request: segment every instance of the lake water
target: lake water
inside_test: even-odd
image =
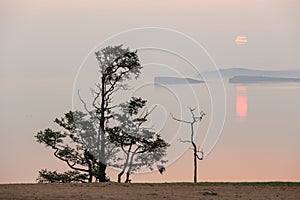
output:
[[[226,98],[226,106],[227,110],[224,125],[217,144],[209,153],[203,161],[199,161],[199,180],[231,181],[288,180],[300,181],[300,174],[298,170],[300,166],[300,123],[299,119],[300,109],[300,84],[289,83],[241,85],[225,84]],[[175,85],[157,86],[149,84],[135,90],[132,94],[145,97],[150,105],[158,105],[152,115],[151,122],[155,128],[171,145],[168,154],[169,163],[166,175],[160,176],[157,172],[146,174],[137,174],[133,178],[138,181],[192,181],[192,152],[187,144],[181,143],[177,139],[187,139],[190,132],[189,124],[181,124],[172,120],[169,113],[186,120],[191,120],[190,114],[187,107],[197,106],[198,110],[203,110],[207,114],[201,123],[196,126],[197,134],[196,140],[199,146],[205,145],[205,134],[209,138],[209,131],[212,107],[209,93],[205,85],[201,84],[189,86],[185,85]],[[193,97],[193,91],[197,94]]]
[[[188,107],[196,107],[196,114],[203,110],[206,114],[201,123],[195,125],[197,145],[203,149],[206,158],[199,163],[199,180],[214,181],[230,181],[289,180],[300,180],[300,174],[298,170],[300,166],[300,123],[299,119],[300,107],[300,83],[257,84],[241,85],[229,84],[227,80],[223,80],[225,84],[223,91],[219,91],[219,94],[212,94],[213,91],[209,90],[206,84],[156,85],[153,82],[155,76],[180,76],[180,67],[172,68],[163,65],[151,64],[146,67],[138,80],[133,80],[129,85],[133,86],[131,90],[119,93],[114,98],[114,103],[122,102],[132,96],[140,96],[148,100],[148,107],[157,106],[152,114],[148,125],[158,132],[171,144],[167,156],[168,161],[167,172],[163,177],[157,172],[150,173],[146,170],[133,176],[133,180],[138,181],[160,182],[169,181],[192,181],[192,152],[189,144],[180,142],[180,140],[188,140],[190,133],[190,125],[174,121],[171,117],[171,113],[176,117],[186,120],[192,120]],[[78,86],[75,90],[79,88],[83,97],[89,102],[90,92],[89,88],[93,87],[98,77],[97,73],[92,73],[86,68],[86,74],[83,70],[77,82]],[[82,103],[78,101],[77,94],[74,94],[74,109],[82,108]],[[212,81],[207,83],[212,88],[216,87],[216,82]],[[110,174],[112,178],[116,177],[116,171],[111,170]],[[225,114],[222,109],[226,110]]]

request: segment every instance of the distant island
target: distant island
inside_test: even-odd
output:
[[[222,69],[210,71],[206,71],[202,73],[203,76],[207,78],[218,78],[220,74],[222,78],[230,78],[236,76],[257,76],[276,77],[281,77],[296,78],[300,78],[300,69],[296,69],[276,70],[262,70],[246,68],[230,68],[226,69]],[[200,74],[198,77],[201,78]]]
[[[205,83],[205,81],[201,80],[204,77],[208,79],[212,79],[219,78],[221,74],[222,79],[227,79],[231,83],[240,83],[244,84],[259,83],[273,83],[296,82],[300,82],[300,69],[275,70],[261,70],[245,68],[230,68],[226,69],[221,69],[210,71],[206,71],[202,72],[202,77],[200,74],[194,78],[178,77],[164,76],[160,76],[154,77],[154,84],[163,84],[167,85],[178,84],[198,84]]]
[[[155,77],[154,79],[154,83],[157,84],[168,84],[166,85],[173,84],[197,84],[204,83],[204,81],[196,79],[188,78],[171,77],[165,76],[158,76],[160,77]]]
[[[292,78],[280,77],[276,77],[258,76],[246,76],[243,75],[239,76],[235,76],[229,79],[229,83],[239,83],[243,84],[260,83],[276,83],[293,82],[300,82],[300,78]]]

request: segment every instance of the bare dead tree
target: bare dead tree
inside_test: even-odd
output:
[[[200,116],[196,116],[195,113],[194,114],[196,108],[190,108],[189,106],[189,110],[191,114],[192,118],[192,120],[191,121],[187,121],[182,119],[179,119],[173,116],[171,112],[170,114],[173,120],[183,123],[189,124],[191,129],[191,131],[190,140],[180,140],[180,142],[182,142],[191,143],[193,147],[194,168],[194,183],[197,183],[197,160],[203,160],[204,155],[203,150],[200,150],[199,151],[200,145],[198,149],[197,146],[194,140],[195,135],[194,131],[194,127],[195,123],[201,122],[201,121],[205,114],[202,110],[199,115]],[[199,156],[198,154],[199,152]]]

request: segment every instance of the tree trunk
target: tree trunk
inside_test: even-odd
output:
[[[105,126],[105,88],[106,90],[105,83],[105,76],[102,76],[101,101],[100,120],[100,124],[99,136],[100,140],[98,144],[100,144],[99,161],[99,182],[105,182],[107,181],[106,174],[106,167],[105,148],[105,132],[104,134]]]
[[[124,173],[124,171],[121,171],[118,175],[118,183],[121,183],[121,178]]]
[[[194,149],[194,183],[197,183],[197,151],[196,153]]]
[[[194,157],[194,183],[197,183],[197,148],[195,143],[194,142],[194,126],[193,128],[194,123],[191,123],[191,142],[193,147]]]
[[[91,170],[89,170],[89,175],[88,182],[91,183],[93,179],[93,175]]]
[[[121,181],[121,178],[125,171],[127,166],[128,166],[129,159],[131,148],[132,150],[132,143],[131,143],[127,153],[126,154],[126,160],[124,164],[124,166],[122,170],[118,175],[118,183],[122,182]]]
[[[88,177],[89,175],[88,180],[88,182],[92,182],[93,178],[92,165],[90,158],[91,160],[91,156],[88,151],[89,150],[85,150],[84,153],[84,157],[88,165]]]
[[[107,165],[101,162],[100,161],[99,168],[99,172],[98,176],[99,182],[107,182],[108,180],[106,176],[106,169]]]
[[[127,172],[126,174],[126,178],[125,183],[130,183],[132,181],[128,178],[130,178],[130,172]]]
[[[133,153],[132,153],[129,163],[129,167],[126,174],[126,178],[125,183],[129,183],[132,181],[128,178],[130,178],[130,175],[132,167],[133,160],[135,153],[138,149],[135,149],[137,150]]]

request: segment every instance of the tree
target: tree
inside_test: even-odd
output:
[[[194,173],[194,183],[197,183],[197,160],[203,160],[204,154],[202,150],[198,150],[196,144],[194,140],[195,136],[194,131],[194,127],[195,123],[200,122],[202,122],[201,121],[205,114],[203,111],[201,111],[199,116],[195,116],[194,112],[195,110],[195,108],[189,108],[190,114],[191,112],[192,119],[191,121],[187,121],[185,120],[179,119],[173,116],[171,112],[171,117],[175,120],[179,122],[189,124],[191,129],[190,140],[181,140],[181,142],[184,142],[191,143],[193,147]],[[200,153],[200,156],[197,154]]]
[[[98,134],[97,141],[97,147],[98,157],[100,165],[99,171],[101,174],[101,181],[105,181],[106,173],[106,165],[107,159],[105,149],[106,143],[106,139],[107,135],[105,133],[109,119],[113,118],[113,115],[111,114],[113,106],[112,103],[112,97],[114,93],[120,89],[127,89],[127,85],[123,82],[132,78],[138,78],[140,73],[141,67],[136,51],[131,51],[127,48],[123,49],[121,44],[120,46],[111,47],[107,47],[95,53],[98,63],[100,71],[100,81],[102,82],[97,84],[97,90],[94,90],[94,98],[93,105],[96,116],[99,122]]]
[[[82,112],[78,111],[73,112],[71,111],[64,115],[61,119],[56,118],[54,122],[63,128],[65,132],[59,131],[54,131],[48,128],[43,131],[38,132],[35,137],[37,138],[37,142],[46,145],[46,147],[51,147],[54,151],[54,156],[59,159],[63,161],[73,170],[87,174],[88,178],[88,182],[92,182],[93,178],[100,179],[101,174],[99,174],[99,161],[95,157],[93,152],[95,151],[95,142],[97,135],[96,133],[97,131],[92,119],[86,114]],[[112,151],[116,152],[115,148],[111,148]]]
[[[109,131],[109,140],[117,146],[121,148],[124,153],[125,160],[122,166],[122,170],[118,175],[118,182],[121,182],[121,178],[127,168],[125,184],[126,183],[130,182],[130,174],[135,171],[138,171],[143,165],[152,170],[154,169],[152,167],[155,162],[161,161],[162,163],[166,163],[166,161],[161,159],[166,155],[166,150],[169,145],[162,139],[160,135],[154,132],[151,128],[144,126],[147,121],[148,117],[154,109],[155,107],[149,111],[146,107],[146,101],[141,98],[133,97],[128,101],[120,105],[121,112],[115,114],[115,118],[119,125],[107,130]]]
[[[107,164],[115,154],[116,149],[112,145],[107,139],[109,136],[107,132],[109,121],[113,118],[112,109],[119,105],[112,105],[112,97],[119,89],[127,90],[126,80],[139,77],[141,66],[136,51],[132,51],[119,45],[120,46],[107,47],[95,52],[96,57],[99,69],[99,81],[96,85],[96,89],[92,90],[93,96],[92,109],[89,110],[86,102],[81,97],[78,90],[79,97],[85,109],[86,113],[75,111],[71,111],[65,115],[62,119],[56,119],[55,122],[68,132],[55,131],[48,129],[41,131],[35,136],[38,142],[50,147],[55,150],[54,155],[59,159],[65,162],[72,169],[84,173],[88,173],[88,179],[90,183],[94,177],[101,182],[107,181],[106,170]],[[69,139],[73,146],[68,144]]]

